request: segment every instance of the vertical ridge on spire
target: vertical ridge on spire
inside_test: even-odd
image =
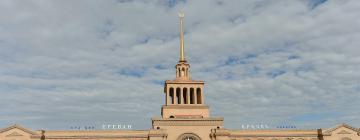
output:
[[[187,61],[185,60],[184,51],[184,30],[183,25],[184,17],[184,13],[185,12],[181,11],[177,14],[179,15],[180,23],[180,60],[178,61],[183,62]]]

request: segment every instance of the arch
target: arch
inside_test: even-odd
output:
[[[197,100],[197,104],[202,104],[202,102],[201,89],[199,88],[197,88],[196,92]]]
[[[190,88],[190,104],[194,104],[195,103],[194,98],[194,88]]]
[[[176,98],[177,104],[178,104],[182,103],[180,102],[181,98],[180,93],[181,95],[181,90],[178,86],[178,88],[176,88]]]
[[[172,114],[169,118],[175,118]]]
[[[186,104],[188,103],[187,98],[187,88],[183,88],[183,103]]]
[[[186,76],[185,75],[185,68],[182,68],[180,72],[180,77]]]
[[[174,104],[174,88],[171,87],[169,90],[170,102],[172,104]]]
[[[177,140],[201,140],[201,138],[197,135],[193,133],[183,133],[185,134],[180,135]]]

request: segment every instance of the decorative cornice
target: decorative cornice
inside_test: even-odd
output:
[[[149,132],[149,137],[167,137],[168,134],[167,133],[165,129],[151,129]]]
[[[15,129],[16,128],[28,133],[34,135],[38,134],[37,133],[28,129],[25,128],[17,124],[15,124],[6,128],[0,129],[0,133],[11,130],[11,129]]]
[[[230,136],[231,135],[229,131],[230,130],[224,129],[213,129],[213,131],[211,135],[214,136]]]
[[[94,136],[88,135],[78,135],[76,136],[45,136],[46,139],[92,139],[109,138],[148,138],[148,135],[120,135],[122,136],[118,135],[111,136],[107,135],[92,135]],[[34,138],[39,138],[42,136],[33,136],[35,137],[31,137]]]
[[[178,80],[174,79],[176,80],[167,80],[166,79],[165,84],[204,84],[204,81],[200,80],[201,81],[189,80],[191,79],[187,80]]]
[[[343,130],[338,133],[336,134],[352,134],[350,132]]]
[[[360,130],[357,128],[355,128],[351,126],[344,123],[341,124],[336,126],[332,128],[328,129],[323,132],[324,135],[329,135],[327,136],[331,135],[331,133],[339,128],[344,127],[354,131],[358,133],[360,133]]]
[[[20,136],[24,136],[16,132],[14,132],[8,135],[5,136],[7,137]]]
[[[165,109],[209,109],[209,106],[202,104],[195,105],[193,104],[180,104],[178,105],[163,105],[162,108]]]
[[[174,118],[162,119],[164,118],[153,118],[152,121],[153,126],[222,126],[223,124],[223,118],[204,118],[194,119]]]
[[[243,134],[245,135],[235,134],[236,135],[231,134],[230,137],[316,137],[319,135],[309,134],[289,134],[285,135],[275,134],[274,135],[268,134]]]

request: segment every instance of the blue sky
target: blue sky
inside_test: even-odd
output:
[[[102,124],[132,124],[134,129],[147,129],[151,127],[151,117],[160,116],[160,106],[164,104],[163,81],[175,77],[174,67],[178,60],[179,37],[177,12],[181,9],[185,12],[185,45],[186,57],[191,66],[191,75],[194,80],[205,80],[205,101],[211,108],[211,116],[223,116],[225,120],[225,127],[235,129],[247,124],[265,124],[275,127],[279,125],[292,125],[305,129],[330,127],[340,123],[346,123],[360,128],[360,112],[357,108],[360,104],[360,47],[360,19],[360,2],[356,0],[328,1],[324,0],[304,0],[282,1],[275,0],[181,1],[112,0],[104,1],[81,0],[69,1],[51,0],[53,1],[37,0],[22,1],[14,0],[2,0],[0,6],[0,128],[17,123],[33,129],[68,129],[72,126],[95,126],[99,129]]]

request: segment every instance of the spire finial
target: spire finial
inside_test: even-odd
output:
[[[181,9],[178,14],[180,19],[180,62],[182,62],[186,61],[184,55],[184,32],[183,23],[184,17],[184,13]]]

